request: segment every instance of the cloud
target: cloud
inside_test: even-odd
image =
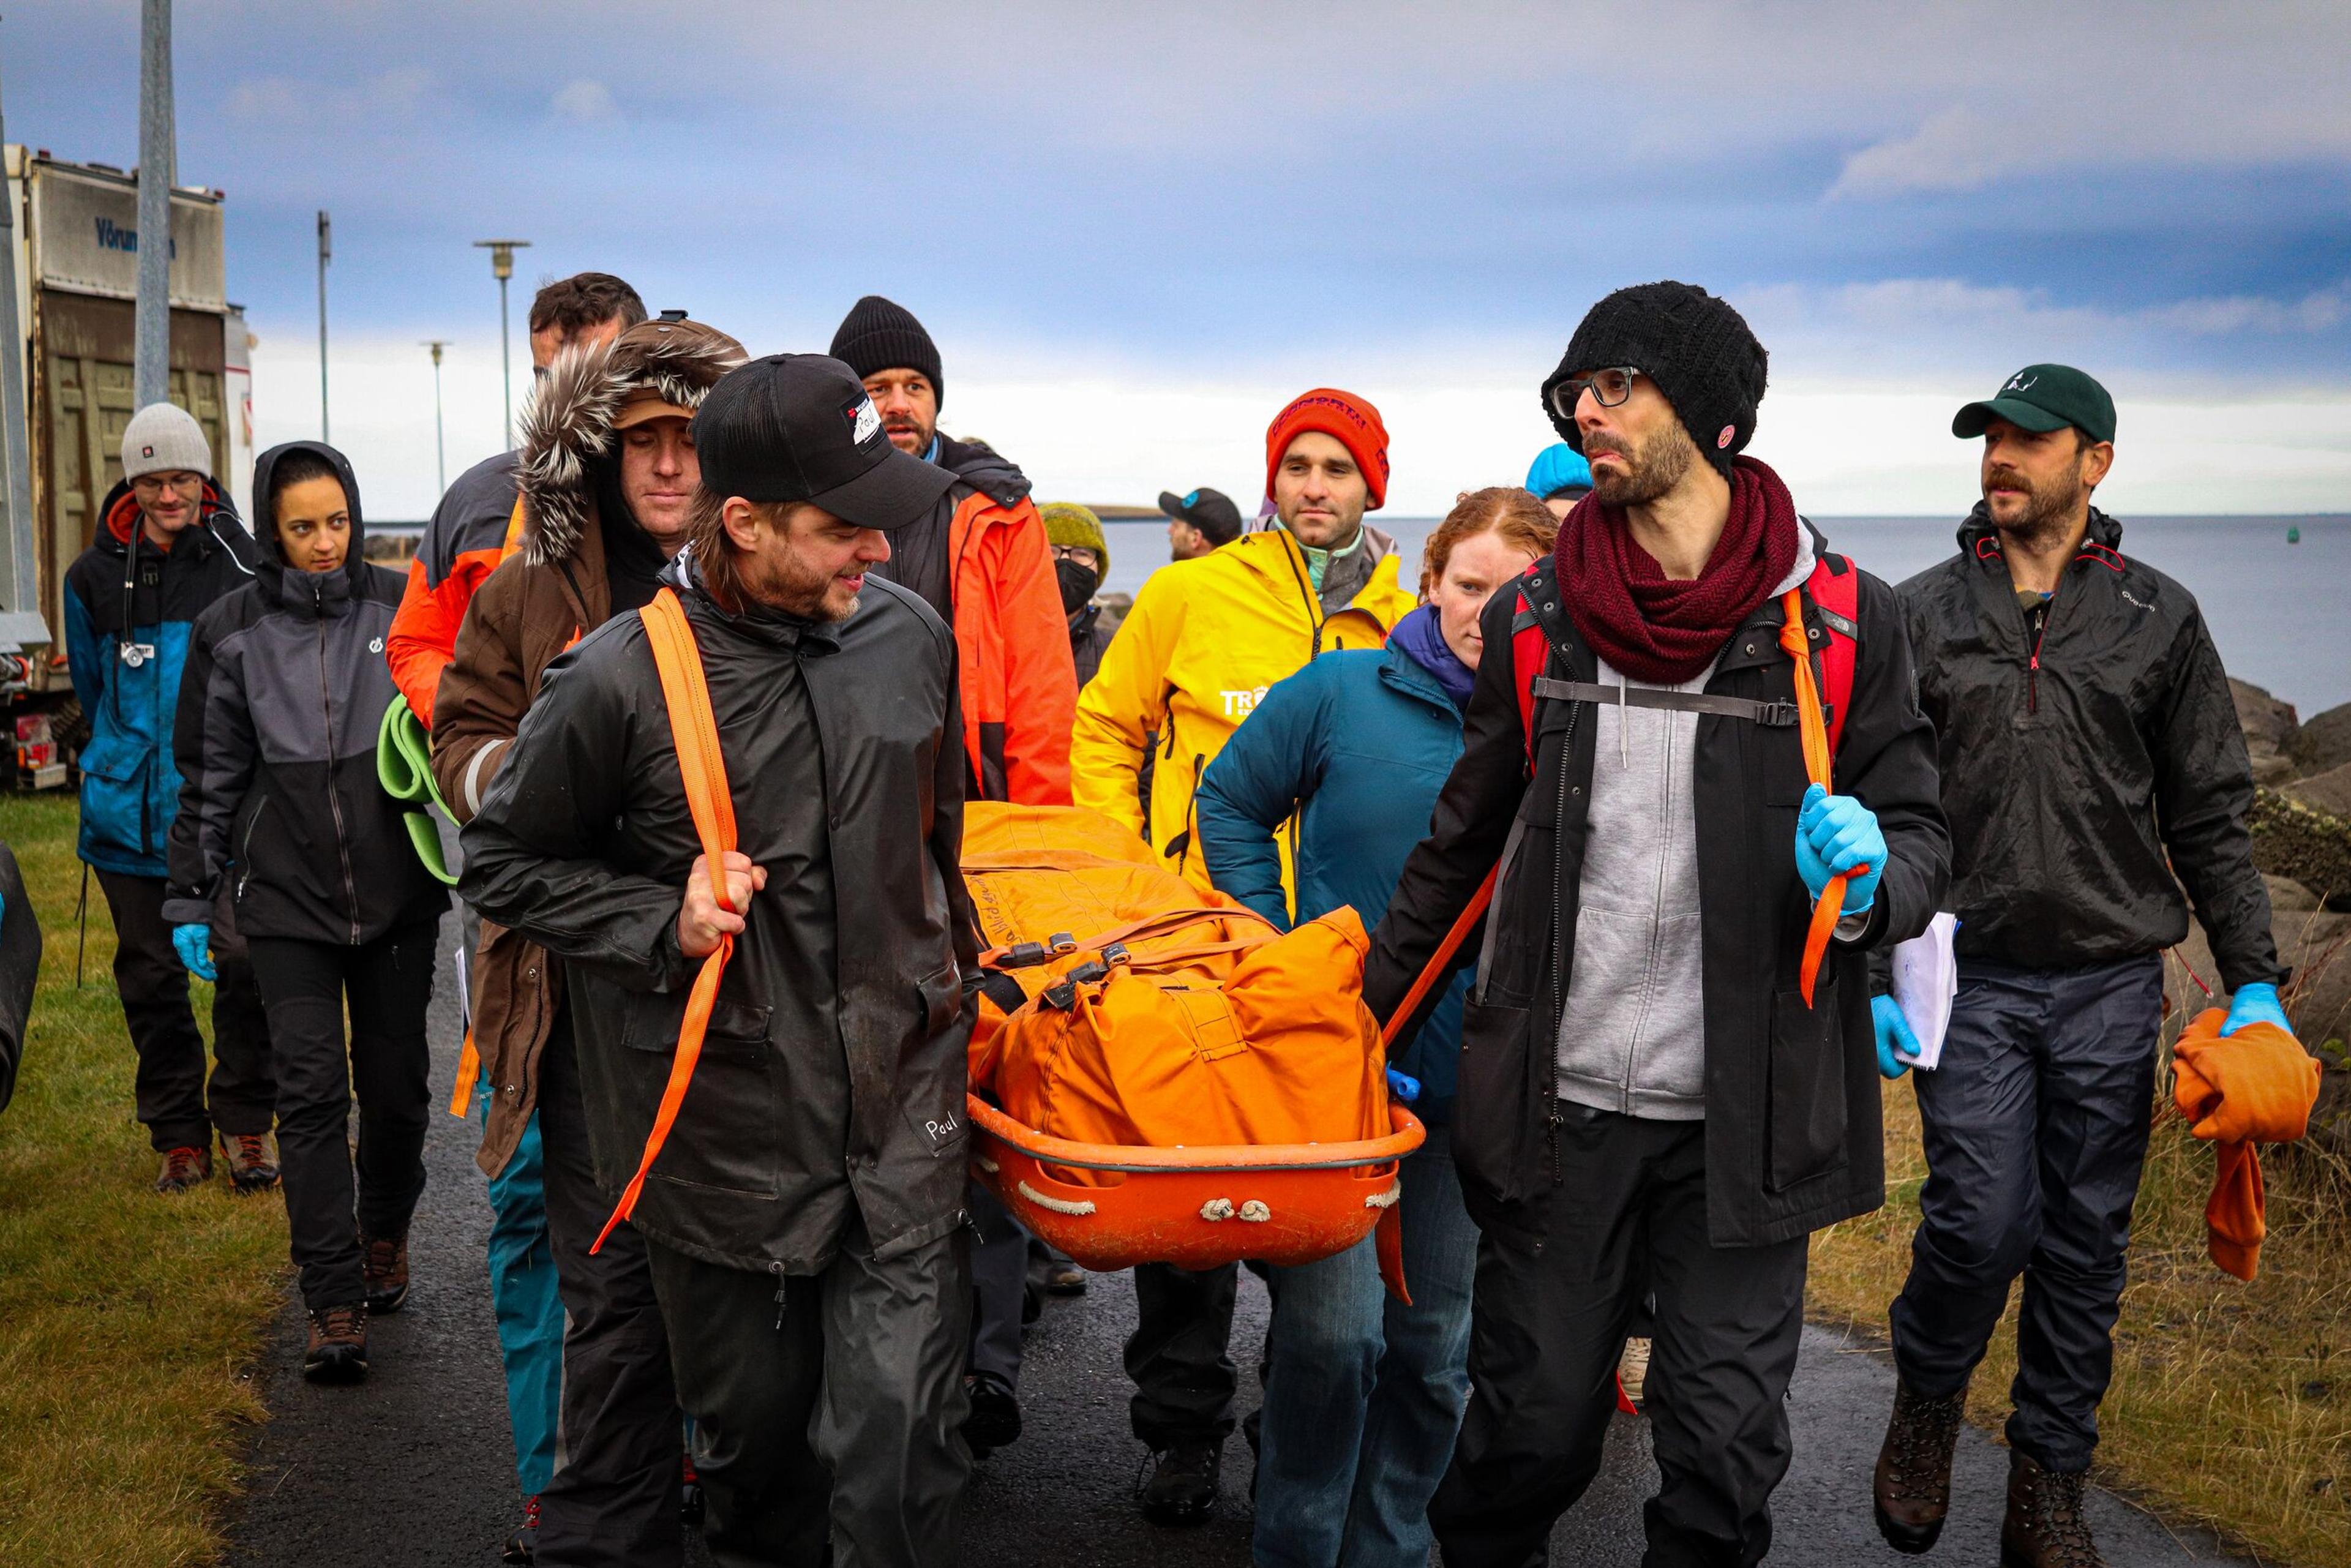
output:
[[[1915,192],[1972,191],[2015,167],[2014,137],[2000,132],[1981,116],[1960,105],[1929,117],[1914,134],[1876,143],[1846,158],[1841,175],[1827,193],[1830,198],[1880,197]]]
[[[616,121],[621,118],[619,109],[609,89],[600,80],[583,78],[571,81],[551,96],[550,106],[558,115],[572,120],[590,123]]]

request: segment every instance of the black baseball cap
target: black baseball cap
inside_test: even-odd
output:
[[[2116,413],[2111,395],[2096,380],[2078,369],[2060,364],[2043,363],[2026,366],[2011,377],[1992,398],[1966,404],[1957,413],[1951,424],[1954,435],[1966,440],[1982,435],[1993,419],[2003,420],[2027,431],[2044,434],[2073,425],[2093,443],[2111,443],[2116,434]]]
[[[901,451],[889,441],[878,412],[855,372],[839,360],[817,354],[777,354],[748,361],[722,378],[709,392],[691,423],[703,485],[718,495],[765,503],[808,502],[859,527],[888,530],[918,521],[956,481],[954,473]]]
[[[1230,542],[1240,535],[1243,522],[1236,504],[1221,492],[1205,486],[1180,497],[1172,492],[1162,492],[1157,500],[1160,508],[1167,517],[1188,523],[1217,546]]]

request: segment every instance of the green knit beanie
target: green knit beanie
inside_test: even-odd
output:
[[[1107,577],[1110,562],[1105,533],[1098,517],[1087,507],[1074,503],[1054,502],[1040,507],[1040,514],[1045,525],[1049,542],[1053,545],[1091,549],[1097,554],[1102,576]]]

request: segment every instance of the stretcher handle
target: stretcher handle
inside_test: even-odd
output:
[[[1391,1046],[1440,978],[1490,904],[1500,868],[1499,862],[1490,869],[1392,1016],[1382,1027],[1383,1046]]]
[[[1783,598],[1783,621],[1780,634],[1781,646],[1792,659],[1801,740],[1809,780],[1833,792],[1833,759],[1821,699],[1811,664],[1809,639],[1803,622],[1802,590],[1791,590]],[[1852,872],[1834,874],[1815,900],[1800,962],[1800,989],[1808,1008],[1813,1006],[1818,973],[1842,911],[1844,893],[1851,877],[1871,869],[1865,864]]]
[[[1021,1153],[1044,1163],[1078,1169],[1134,1173],[1341,1169],[1399,1160],[1420,1147],[1426,1134],[1423,1125],[1405,1106],[1391,1102],[1388,1110],[1395,1132],[1384,1138],[1325,1144],[1159,1146],[1087,1144],[1061,1139],[1031,1130],[976,1094],[967,1093],[967,1107],[972,1121],[986,1133]]]

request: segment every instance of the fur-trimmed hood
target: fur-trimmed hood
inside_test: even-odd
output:
[[[614,449],[613,418],[632,391],[649,388],[664,401],[689,411],[698,408],[712,385],[747,358],[738,341],[704,324],[684,319],[657,319],[631,328],[607,345],[563,350],[539,382],[523,415],[517,478],[525,504],[524,548],[528,560],[539,565],[570,558],[597,512],[590,465]]]

